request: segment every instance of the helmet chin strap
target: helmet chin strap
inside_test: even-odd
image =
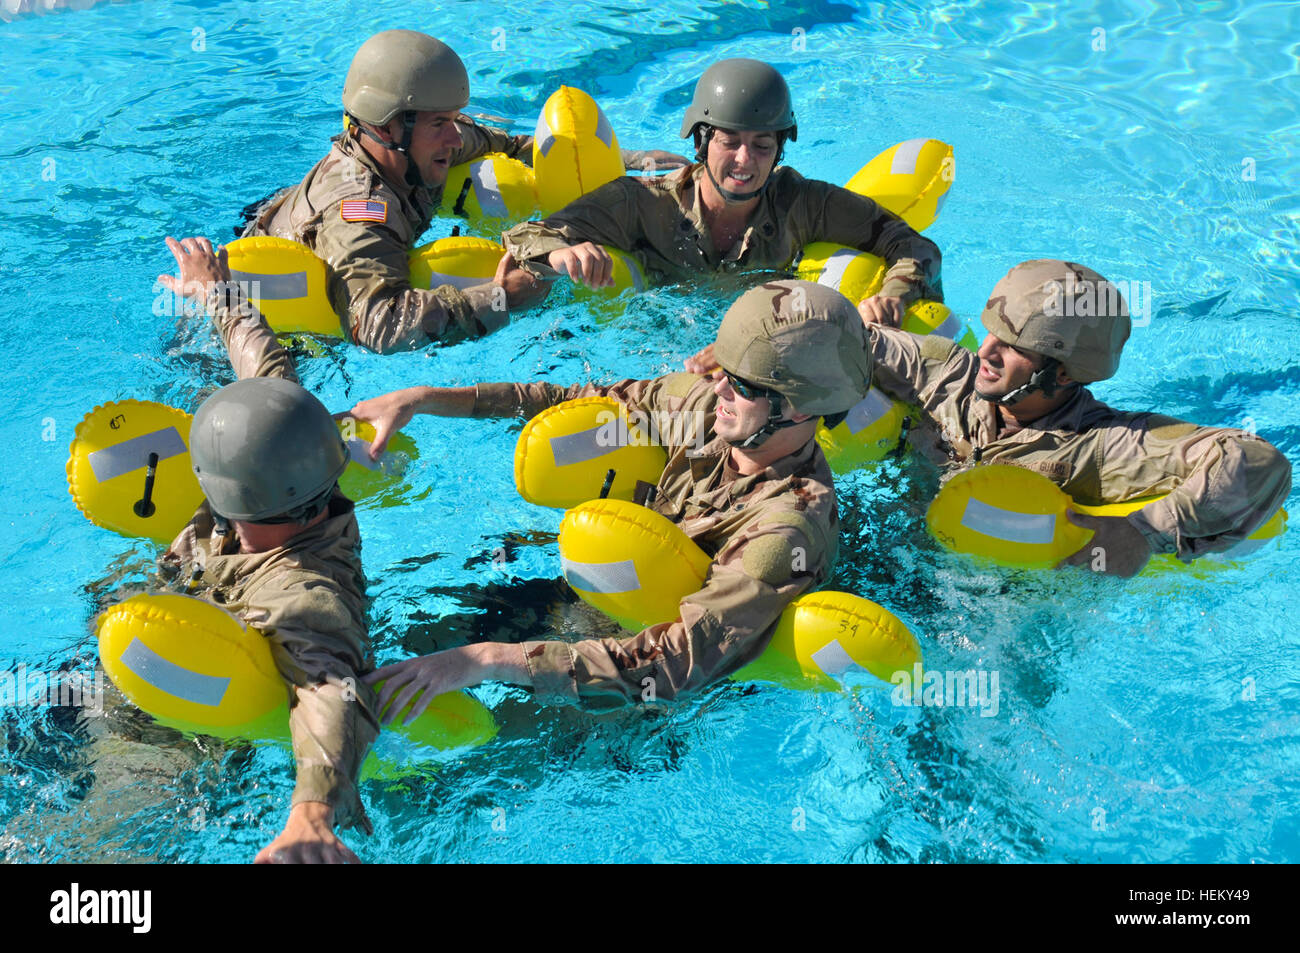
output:
[[[759,448],[780,430],[795,426],[804,421],[782,420],[782,405],[784,398],[775,392],[769,391],[765,393],[769,401],[770,408],[767,422],[753,434],[741,441],[735,441],[723,438],[726,443],[735,449],[744,450],[754,450]]]
[[[1041,391],[1046,398],[1053,398],[1059,386],[1056,372],[1060,362],[1053,358],[1046,358],[1043,366],[1032,374],[1028,382],[999,398],[987,395],[975,390],[975,395],[981,399],[999,406],[1012,406],[1036,391]]]
[[[404,178],[407,184],[413,188],[423,187],[425,184],[414,160],[410,154],[409,150],[413,136],[413,131],[416,119],[416,112],[408,110],[403,113],[403,137],[400,144],[394,144],[381,138],[353,117],[348,117],[361,133],[388,150],[400,153],[407,158],[407,166]]]

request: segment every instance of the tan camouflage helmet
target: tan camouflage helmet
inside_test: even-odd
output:
[[[996,284],[980,317],[985,328],[998,339],[1010,345],[1058,360],[1068,377],[1083,384],[1108,379],[1116,373],[1124,344],[1130,335],[1131,325],[1127,304],[1117,287],[1093,270],[1079,264],[1057,260],[1032,260],[1016,265]]]
[[[864,397],[870,385],[871,360],[862,319],[851,303],[837,291],[809,281],[784,280],[769,282],[746,292],[733,303],[722,320],[714,347],[715,359],[724,370],[743,380],[783,395],[798,413],[821,417],[847,411]]]
[[[453,50],[432,36],[412,30],[389,30],[378,33],[366,40],[353,58],[344,84],[343,105],[348,114],[363,122],[383,126],[401,112],[445,112],[463,109],[469,101],[469,80],[464,64]]]

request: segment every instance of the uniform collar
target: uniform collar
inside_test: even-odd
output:
[[[686,456],[691,470],[692,478],[698,483],[708,478],[710,484],[716,481],[733,483],[732,494],[747,492],[755,483],[771,480],[784,480],[797,474],[809,466],[817,449],[816,439],[812,438],[799,450],[776,461],[757,473],[749,475],[740,475],[728,466],[729,454],[732,447],[720,437],[716,437],[698,450],[687,451]]]
[[[388,179],[373,157],[362,146],[359,139],[354,139],[345,132],[335,137],[332,141],[342,154],[355,160],[381,181],[405,204],[409,205],[426,224],[431,220],[436,203],[441,197],[441,188],[436,197],[428,186],[413,188],[402,179],[396,182]]]
[[[755,235],[769,240],[778,233],[774,212],[772,195],[778,177],[785,172],[785,167],[778,167],[773,169],[767,185],[739,240],[725,256],[721,256],[721,261],[736,261],[742,259],[756,240]],[[704,207],[701,194],[702,184],[707,178],[707,171],[703,163],[698,162],[673,174],[679,177],[672,185],[683,215],[699,235],[709,240],[709,247],[717,254],[717,249],[713,248],[711,235],[703,219]]]

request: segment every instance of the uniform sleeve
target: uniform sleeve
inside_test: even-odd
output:
[[[257,377],[279,377],[297,383],[299,379],[292,358],[269,327],[260,311],[250,303],[236,283],[226,282],[214,286],[206,302],[206,308],[225,345],[232,366],[238,379]]]
[[[627,251],[634,251],[640,244],[643,234],[635,190],[646,191],[635,180],[622,176],[570,203],[561,210],[540,221],[521,223],[503,234],[505,248],[520,262],[540,260],[544,265],[548,255],[555,250],[588,241]]]
[[[471,416],[479,418],[511,417],[516,416],[530,419],[548,407],[570,400],[590,396],[610,396],[629,407],[641,410],[656,410],[661,387],[666,377],[649,380],[637,380],[627,379],[605,386],[591,384],[563,386],[540,382],[523,384],[515,383],[484,383],[476,385],[476,400]]]
[[[479,337],[509,321],[502,297],[493,293],[497,286],[488,283],[461,291],[450,284],[427,290],[410,287],[407,242],[386,226],[342,220],[337,205],[325,214],[317,235],[315,253],[329,265],[328,292],[335,311],[341,316],[353,341],[379,353],[416,349],[434,341],[462,337]]]
[[[532,166],[533,135],[513,135],[491,126],[480,124],[462,114],[455,121],[462,138],[462,145],[452,156],[451,165],[471,161],[489,153],[499,152]]]
[[[1102,493],[1105,498],[1131,498],[1167,492],[1167,496],[1128,516],[1128,521],[1142,532],[1155,552],[1173,553],[1185,562],[1206,553],[1226,551],[1252,534],[1283,504],[1290,491],[1292,479],[1290,463],[1277,449],[1259,437],[1235,429],[1203,427],[1152,414],[1142,427],[1114,427],[1107,436],[1102,465]],[[1123,487],[1123,496],[1116,496],[1113,487]]]
[[[961,387],[969,375],[971,361],[978,359],[951,340],[933,335],[923,336],[870,323],[867,327],[868,344],[872,354],[872,383],[895,398],[931,411],[943,402],[950,391]]]
[[[901,297],[906,304],[921,298],[943,301],[941,278],[941,254],[936,244],[915,231],[903,220],[868,198],[832,184],[813,180],[804,180],[807,222],[801,223],[807,231],[801,238],[801,244],[816,241],[829,241],[854,247],[881,257],[889,265],[880,294]]]
[[[650,627],[627,639],[594,639],[571,643],[552,641],[524,643],[524,655],[539,699],[548,703],[577,703],[579,699],[618,701],[669,699],[703,688],[755,660],[769,644],[777,620],[791,601],[814,585],[815,573],[795,570],[795,566],[820,565],[818,557],[808,557],[809,543],[800,531],[788,525],[772,524],[743,532],[720,552],[712,566],[704,588],[681,601],[678,620]]]
[[[327,579],[313,582],[260,587],[255,604],[244,612],[245,621],[261,630],[270,639],[273,656],[283,677],[290,683],[290,729],[296,768],[296,783],[292,804],[310,801],[326,803],[333,808],[337,826],[372,831],[356,786],[361,765],[380,728],[375,715],[376,696],[360,677],[372,668],[364,628],[350,613]]]

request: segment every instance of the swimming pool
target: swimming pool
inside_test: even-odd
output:
[[[8,213],[0,237],[0,338],[8,361],[2,416],[7,510],[0,539],[1,670],[93,666],[92,615],[143,581],[156,547],[94,528],[75,511],[62,471],[74,425],[96,403],[133,396],[190,408],[230,374],[208,325],[155,315],[155,274],[171,268],[163,234],[227,237],[239,206],[303,175],[338,129],[341,80],[354,49],[375,30],[404,25],[444,37],[470,65],[473,111],[530,131],[546,94],[563,82],[593,93],[628,148],[678,148],[677,129],[695,79],[712,60],[742,54],[774,62],[792,85],[801,134],[786,160],[804,174],[842,182],[875,153],[901,139],[930,135],[954,144],[958,179],[931,236],[943,248],[948,304],[974,322],[990,287],[1017,260],[1060,255],[1152,289],[1150,314],[1135,329],[1118,377],[1094,389],[1109,404],[1256,430],[1295,461],[1300,450],[1296,177],[1300,8],[1286,3],[1153,5],[741,3],[443,4],[436,9],[392,0],[306,4],[271,2],[113,3],[0,25],[0,95],[8,133],[0,150]],[[490,745],[362,786],[376,836],[344,838],[365,860],[454,861],[1254,861],[1299,859],[1300,657],[1293,629],[1296,533],[1239,567],[1130,580],[977,568],[934,547],[921,523],[936,477],[913,459],[841,481],[842,550],[834,584],[886,605],[918,633],[929,667],[997,674],[997,704],[943,708],[894,706],[888,687],[819,694],[726,683],[689,702],[603,714],[539,708],[525,692],[494,685],[479,692],[503,728]],[[175,744],[120,712],[111,727],[65,708],[0,708],[0,854],[4,859],[245,861],[281,829],[293,785],[288,754],[273,748],[227,751]],[[384,662],[465,641],[583,626],[555,580],[558,514],[524,504],[510,484],[515,422],[420,420],[409,429],[422,450],[395,497],[359,506],[377,655]],[[708,340],[732,286],[646,292],[616,318],[595,318],[559,292],[550,307],[483,341],[385,358],[343,346],[299,361],[304,380],[333,410],[404,384],[544,379],[560,382],[662,374]]]

